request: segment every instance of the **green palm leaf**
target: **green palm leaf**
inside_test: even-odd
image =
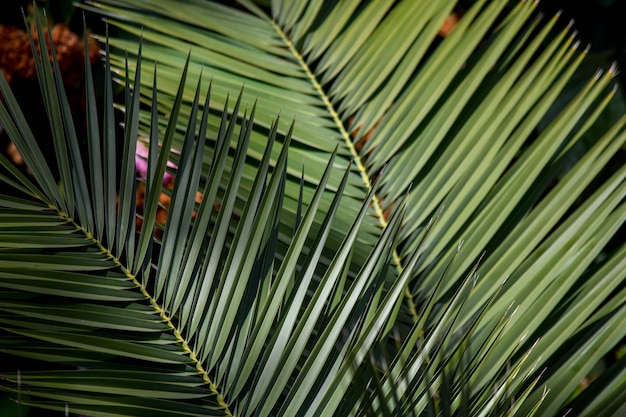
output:
[[[36,60],[55,145],[56,159],[48,161],[39,149],[3,78],[0,83],[6,104],[0,105],[0,119],[30,168],[33,177],[26,177],[4,160],[4,182],[23,194],[0,198],[0,265],[2,353],[56,363],[54,371],[26,370],[10,375],[1,387],[20,396],[27,385],[32,401],[44,407],[94,415],[528,415],[554,415],[571,407],[581,414],[613,412],[623,377],[623,360],[576,398],[579,381],[624,338],[624,246],[613,244],[626,219],[624,166],[607,175],[603,169],[625,143],[624,117],[608,128],[598,129],[596,123],[615,95],[611,85],[616,69],[598,73],[551,119],[546,119],[587,54],[555,17],[543,23],[534,2],[476,1],[449,35],[442,39],[436,33],[456,5],[456,1],[275,2],[267,9],[245,0],[238,9],[210,1],[107,0],[82,6],[107,17],[117,36],[107,40],[102,131],[98,125],[91,73],[87,71],[88,159],[83,162],[60,80],[44,56]],[[135,149],[137,138],[149,138],[146,199],[141,230],[135,230]],[[112,70],[121,75],[125,85],[122,172],[115,172]],[[155,218],[168,161],[178,166],[163,238],[154,237]],[[229,95],[243,86],[235,107],[230,110]],[[48,164],[56,165],[61,178],[55,181]],[[586,154],[575,157],[584,142]],[[200,188],[204,201],[194,202]]]
[[[95,118],[89,124],[89,160],[97,169],[87,174],[79,152],[70,152],[49,162],[64,165],[57,187],[54,178],[35,177],[36,185],[5,160],[7,184],[16,186],[17,196],[3,196],[0,211],[0,288],[1,352],[14,358],[27,358],[1,387],[20,398],[23,386],[29,386],[26,404],[93,415],[205,414],[272,413],[279,410],[285,395],[291,392],[290,407],[302,408],[310,396],[308,383],[338,378],[337,365],[347,361],[359,367],[364,355],[355,361],[352,349],[366,350],[384,338],[380,333],[410,274],[409,268],[381,309],[375,299],[381,295],[390,252],[402,218],[399,209],[354,282],[346,289],[346,261],[351,255],[369,204],[362,204],[357,218],[326,273],[318,268],[350,172],[346,170],[330,208],[313,236],[312,231],[333,167],[331,158],[280,262],[276,251],[285,189],[290,133],[286,136],[280,154],[269,172],[273,146],[267,146],[243,210],[235,213],[256,109],[237,123],[241,96],[231,118],[223,117],[215,140],[214,159],[209,171],[201,169],[210,108],[207,94],[197,136],[195,132],[200,88],[196,92],[184,144],[176,160],[178,179],[172,192],[167,223],[160,241],[154,238],[154,218],[183,94],[186,69],[165,136],[151,143],[142,230],[135,230],[135,154],[140,92],[126,92],[125,137],[115,216],[109,216],[111,200],[81,197],[101,193],[115,184],[92,176],[115,177],[106,141],[114,127],[108,125],[101,136]],[[49,102],[50,119],[57,123],[59,117],[68,123],[57,126],[60,147],[79,149],[61,81],[44,78],[42,88]],[[27,137],[28,127],[4,79],[3,94],[9,109],[2,104],[3,124],[15,124],[15,142],[26,160],[47,164],[36,141]],[[105,108],[111,112],[111,73],[106,70]],[[351,328],[353,342],[337,352],[345,329]],[[43,74],[53,73],[46,55],[38,57]],[[36,370],[38,361],[51,362],[56,370]],[[196,206],[196,190],[203,183],[205,200]],[[234,155],[228,153],[237,127],[240,132]],[[278,119],[269,132],[269,145],[276,140]],[[95,105],[94,88],[87,89],[89,106]],[[223,171],[228,165],[230,181],[222,188]],[[260,397],[255,386],[268,386],[268,395]],[[317,243],[315,251],[304,250],[311,237]],[[155,126],[158,116],[155,107],[150,116]],[[310,374],[299,373],[303,360]],[[45,36],[38,20],[37,37]],[[311,344],[319,331],[326,336]],[[212,201],[221,201],[217,214]],[[364,320],[368,327],[353,324]]]

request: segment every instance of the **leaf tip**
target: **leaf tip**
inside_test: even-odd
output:
[[[603,70],[600,68],[601,69],[597,69],[593,77],[595,81],[596,81],[601,78],[602,74],[603,74]]]

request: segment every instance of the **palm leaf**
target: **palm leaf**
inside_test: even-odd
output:
[[[27,137],[28,127],[5,80],[2,93],[10,109],[1,104],[3,124],[14,125],[15,142],[26,160],[63,165],[58,187],[51,175],[34,184],[5,160],[8,185],[16,185],[16,196],[3,196],[0,211],[0,288],[1,352],[13,358],[26,358],[1,387],[20,398],[23,387],[28,386],[29,397],[24,404],[99,416],[165,414],[205,415],[279,411],[285,395],[291,395],[290,407],[302,408],[311,401],[308,383],[339,378],[338,366],[345,362],[358,367],[364,355],[355,360],[353,350],[365,351],[384,338],[381,333],[412,270],[408,269],[381,306],[373,300],[381,295],[387,266],[404,210],[397,210],[361,272],[347,289],[337,283],[346,279],[346,264],[369,208],[366,201],[326,273],[319,270],[319,262],[343,193],[338,192],[314,236],[316,251],[305,252],[333,166],[331,158],[279,264],[274,268],[285,188],[290,134],[285,138],[280,155],[270,171],[270,162],[278,124],[274,122],[262,161],[241,214],[234,216],[256,108],[237,123],[240,97],[231,118],[222,117],[211,167],[207,172],[201,168],[210,109],[207,95],[197,136],[195,126],[201,88],[197,88],[184,143],[177,160],[179,178],[171,194],[172,201],[162,238],[155,239],[154,216],[182,99],[185,73],[157,156],[157,140],[151,143],[142,230],[135,230],[135,154],[140,92],[126,90],[125,137],[115,216],[109,216],[111,200],[91,198],[116,183],[100,181],[114,174],[112,159],[106,155],[114,126],[106,126],[101,136],[94,117],[89,123],[89,163],[77,163],[82,154],[72,151],[47,162],[42,156],[36,141]],[[47,77],[53,72],[45,53],[37,58],[44,76],[42,84],[59,147],[79,149],[61,80]],[[105,63],[105,110],[111,112],[111,75]],[[350,328],[355,342],[337,351],[345,329]],[[233,157],[228,154],[237,126],[240,133]],[[196,206],[196,191],[202,182],[206,199]],[[221,188],[224,168],[230,165],[229,183]],[[87,89],[89,107],[95,105],[94,87]],[[350,173],[346,169],[338,190],[344,191]],[[52,364],[53,370],[37,369],[41,360]],[[267,386],[270,395],[259,397],[259,386]],[[311,346],[310,342],[319,331],[325,336]],[[45,35],[38,20],[37,35],[41,40]],[[213,199],[220,201],[219,212],[214,212]],[[311,373],[299,373],[303,361]],[[158,117],[155,107],[150,116],[154,124]],[[96,172],[85,170],[95,163]],[[53,49],[53,65],[59,69]],[[321,282],[312,280],[321,273]],[[302,286],[293,285],[294,277]]]
[[[620,384],[620,367],[593,385],[594,404],[574,399],[578,380],[623,339],[623,245],[612,246],[626,218],[624,167],[607,176],[602,169],[625,143],[624,118],[602,131],[596,122],[615,94],[610,85],[616,69],[597,73],[553,119],[545,119],[585,58],[568,26],[560,30],[558,17],[542,22],[533,2],[475,1],[449,36],[441,40],[436,33],[455,6],[454,1],[273,2],[270,10],[242,0],[243,10],[208,1],[108,0],[83,6],[106,16],[121,37],[111,38],[106,61],[125,81],[125,126],[119,210],[115,211],[115,188],[111,77],[106,77],[103,135],[91,114],[89,161],[81,165],[65,101],[46,59],[38,58],[40,77],[54,135],[62,187],[58,187],[5,83],[1,85],[7,104],[0,107],[2,122],[33,171],[33,183],[10,166],[5,181],[41,203],[22,198],[2,198],[7,220],[24,206],[29,213],[22,222],[4,221],[0,241],[10,254],[35,255],[42,268],[20,268],[19,257],[2,265],[3,327],[11,335],[1,349],[8,354],[85,368],[85,380],[106,379],[99,395],[90,383],[78,384],[69,373],[52,373],[50,385],[41,371],[8,377],[7,389],[19,393],[25,384],[42,406],[94,415],[222,414],[294,415],[373,414],[552,415],[571,406],[596,413]],[[143,228],[135,234],[134,151],[137,136],[151,139]],[[168,159],[177,165],[179,172],[162,240],[154,240],[154,216]],[[142,389],[147,381],[182,384],[194,390]],[[146,333],[138,336],[119,326],[127,316],[129,329],[144,325]],[[227,95],[246,84],[233,111]],[[389,355],[385,362],[363,366],[368,356]],[[251,117],[239,115],[239,107],[255,100]],[[570,162],[583,141],[589,150],[574,164]],[[196,189],[203,189],[205,201],[194,204]],[[275,118],[277,114],[296,123],[286,127]],[[85,323],[76,323],[77,311],[85,311]],[[84,172],[102,172],[103,183]],[[137,370],[137,380],[120,371]],[[59,353],[54,346],[68,346],[69,352]],[[87,92],[93,110],[94,91]],[[91,269],[100,260],[106,267]]]

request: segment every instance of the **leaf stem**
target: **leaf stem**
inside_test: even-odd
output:
[[[296,60],[309,79],[317,93],[324,103],[332,118],[345,144],[349,150],[363,182],[369,190],[372,186],[372,182],[362,158],[351,139],[350,135],[332,103],[315,75],[303,57],[296,48],[291,40],[273,19],[269,19],[275,30],[285,43]],[[374,193],[372,201],[372,207],[381,226],[384,230],[388,223],[385,217],[378,195]],[[407,286],[405,290],[405,295],[413,321],[417,324],[418,318],[417,311],[412,294]],[[394,247],[393,254],[393,259],[398,275],[402,272],[404,268],[401,258]]]
[[[203,367],[202,363],[197,357],[194,351],[190,348],[188,343],[175,325],[172,319],[163,308],[131,271],[123,265],[119,258],[114,255],[108,248],[103,245],[101,241],[79,224],[72,218],[55,207],[51,207],[64,219],[82,233],[97,246],[104,255],[113,262],[114,265],[121,270],[128,279],[134,283],[144,297],[148,300],[150,304],[159,315],[165,324],[169,327],[177,341],[185,352],[193,362],[198,373],[202,376],[203,380],[208,386],[210,390],[216,397],[219,406],[223,408],[226,416],[231,417],[233,416],[229,406],[224,397],[218,390],[217,386],[210,378],[207,370]]]

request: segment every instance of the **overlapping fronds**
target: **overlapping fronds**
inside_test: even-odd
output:
[[[106,60],[125,82],[124,147],[115,161],[112,80],[106,77],[103,129],[91,112],[88,158],[83,160],[61,88],[45,58],[38,60],[43,93],[55,140],[56,161],[41,155],[5,84],[0,118],[33,172],[29,179],[8,165],[5,181],[37,201],[4,196],[0,259],[2,295],[3,352],[62,364],[69,368],[16,373],[4,387],[20,395],[22,384],[41,405],[93,415],[223,414],[244,415],[559,415],[572,408],[578,413],[610,414],[619,410],[624,364],[621,359],[577,397],[580,380],[626,336],[624,244],[616,239],[626,219],[626,167],[602,170],[625,143],[624,118],[591,139],[587,134],[613,97],[614,68],[598,72],[552,120],[545,119],[585,56],[567,25],[538,15],[535,2],[475,1],[446,38],[437,32],[457,6],[455,1],[277,1],[267,10],[245,0],[236,8],[205,0],[105,0],[83,6],[106,16],[116,31]],[[146,202],[141,229],[136,229],[134,158],[137,137],[149,138]],[[168,162],[175,165],[176,182],[162,238],[154,240],[155,215]],[[572,165],[572,156],[583,141],[588,150]],[[228,96],[243,87],[236,105],[230,109]],[[95,91],[87,90],[91,110],[95,111]],[[60,188],[47,163],[58,166]],[[197,189],[205,196],[196,204]],[[242,117],[240,107],[253,109]]]

